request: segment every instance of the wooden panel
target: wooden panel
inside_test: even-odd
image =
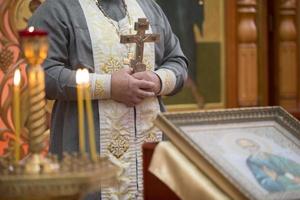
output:
[[[299,51],[300,41],[298,36],[300,24],[300,12],[299,1],[293,0],[280,0],[272,1],[268,0],[268,4],[269,12],[272,17],[270,21],[272,23],[273,31],[269,35],[269,47],[270,51],[269,53],[270,71],[269,69],[270,77],[270,86],[269,90],[270,98],[270,105],[280,105],[286,108],[292,114],[299,119],[300,113],[299,99],[300,89],[299,85],[300,83],[300,56]]]
[[[298,36],[297,34],[298,39],[298,43],[296,44],[298,44],[297,48],[298,54],[298,77],[300,77],[300,39],[299,35],[300,31],[300,4],[299,0],[297,2],[297,11],[296,9],[297,15],[296,19],[297,23],[297,30]],[[300,110],[300,87],[298,87],[298,110]],[[300,78],[298,78],[298,86],[300,86]],[[298,114],[299,117],[295,116],[299,119],[300,119],[300,111]]]
[[[244,45],[246,44],[239,44],[238,49],[239,54],[238,55],[238,92],[239,106],[243,107],[250,106],[254,106],[258,105],[258,81],[257,60],[257,47],[255,44],[249,45],[251,44]]]
[[[226,65],[226,107],[231,108],[238,107],[238,89],[237,84],[238,86],[237,79],[238,74],[237,65],[237,31],[236,33],[237,25],[237,14],[236,10],[237,6],[236,4],[236,0],[226,0],[225,3],[225,35],[226,41],[225,40],[226,49],[225,47],[226,61],[225,60]]]
[[[276,8],[278,3],[277,2],[279,1],[272,1],[268,0],[268,16],[269,14],[268,21],[269,25],[272,29],[271,31],[270,29],[268,33],[269,47],[268,57],[269,61],[269,72],[268,70],[269,76],[269,105],[276,105],[277,103],[277,96],[278,80],[276,71],[277,67],[277,62],[278,52],[276,51],[277,47],[277,42],[278,34],[276,30],[277,30],[278,24],[277,26],[278,17],[276,13]]]
[[[300,116],[300,51],[299,53],[300,39],[299,35],[300,29],[300,1],[294,0],[269,0],[265,1],[239,0],[238,1],[228,0],[225,4],[226,20],[225,24],[226,36],[226,107],[234,107],[254,105],[257,91],[257,101],[256,105],[281,105],[288,109],[294,116]],[[239,29],[251,29],[241,34]],[[258,29],[258,35],[255,36],[255,29]],[[255,44],[256,46],[257,55],[255,58]],[[256,61],[258,69],[254,67]],[[240,45],[245,42],[248,45]],[[245,39],[244,33],[249,40]],[[247,83],[247,80],[251,82],[252,84]],[[247,16],[245,12],[248,12]],[[255,15],[257,9],[257,14]]]
[[[225,26],[226,34],[226,107],[233,107],[262,105],[266,106],[269,105],[269,63],[268,52],[269,48],[268,33],[268,1],[238,0],[240,1],[227,0],[225,4],[226,20]]]
[[[238,3],[238,51],[238,100],[239,106],[243,107],[248,106],[254,106],[258,105],[258,76],[257,45],[257,36],[256,13],[256,0],[239,0]]]
[[[279,104],[289,110],[297,110],[298,92],[298,75],[297,52],[297,33],[295,21],[296,17],[296,0],[286,0],[282,1],[279,7],[279,30],[278,28],[279,36],[279,64],[278,68],[279,74]]]
[[[270,18],[268,6],[268,2],[264,0],[265,1],[257,1],[257,17],[258,41],[258,97],[259,105],[262,106],[268,106],[269,104],[269,64],[268,53],[269,49],[268,32],[273,30],[271,26],[270,26],[268,18],[269,19]]]

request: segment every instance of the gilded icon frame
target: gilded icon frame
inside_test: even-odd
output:
[[[254,173],[252,183],[246,175],[244,179],[241,178],[240,164],[235,170],[229,167],[233,165],[230,160],[226,160],[226,156],[224,152],[214,153],[214,149],[223,149],[216,145],[221,143],[210,143],[205,138],[213,138],[214,133],[217,142],[220,135],[224,134],[226,129],[246,130],[256,130],[241,136],[260,138],[261,141],[255,141],[260,144],[269,139],[268,144],[274,144],[276,148],[270,153],[282,151],[281,147],[287,152],[300,153],[300,122],[282,108],[280,107],[260,107],[256,108],[248,108],[219,110],[190,112],[172,113],[167,113],[159,115],[154,124],[163,131],[174,145],[180,150],[203,172],[218,186],[233,199],[264,199],[268,200],[279,199],[294,199],[300,197],[300,190],[289,190],[278,192],[272,192],[265,190],[255,178]],[[278,138],[286,138],[286,146],[282,146],[278,149],[280,143],[270,135],[279,134]],[[267,130],[277,130],[273,133],[266,133],[266,135],[258,135],[265,132],[266,127],[273,128]],[[300,157],[297,157],[296,163],[300,164]],[[234,131],[225,134],[235,135]],[[209,133],[213,133],[210,135],[204,135]],[[262,188],[252,188],[258,186]],[[213,146],[211,149],[207,146]],[[229,145],[228,149],[232,148]],[[251,169],[248,173],[251,174]],[[255,180],[258,183],[255,185]],[[209,132],[211,129],[214,131]]]

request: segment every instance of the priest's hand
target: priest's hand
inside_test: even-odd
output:
[[[136,79],[148,81],[152,82],[154,85],[153,90],[149,90],[155,93],[157,96],[161,90],[161,81],[157,74],[153,73],[155,72],[149,71],[145,71],[143,72],[138,72],[133,74],[132,76],[136,78]]]
[[[143,79],[138,79],[133,76],[132,77],[133,70],[128,68],[129,69],[123,69],[112,74],[111,83],[111,95],[112,99],[118,102],[123,103],[130,107],[132,107],[140,103],[146,98],[152,97],[156,94],[153,92],[155,85],[152,81],[150,81]]]

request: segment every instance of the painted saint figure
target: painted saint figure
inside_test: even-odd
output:
[[[276,192],[281,192],[295,190],[300,190],[300,164],[294,161],[287,158],[272,154],[273,153],[264,152],[260,151],[260,145],[253,141],[249,139],[241,138],[235,142],[242,148],[248,151],[250,154],[246,161],[248,167],[259,184],[266,190],[271,193]]]

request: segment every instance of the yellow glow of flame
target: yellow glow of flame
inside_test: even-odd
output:
[[[17,69],[14,74],[13,82],[15,86],[19,86],[20,84],[21,78],[21,74],[19,69]]]
[[[30,26],[28,29],[29,32],[31,33],[36,29],[32,26]]]

